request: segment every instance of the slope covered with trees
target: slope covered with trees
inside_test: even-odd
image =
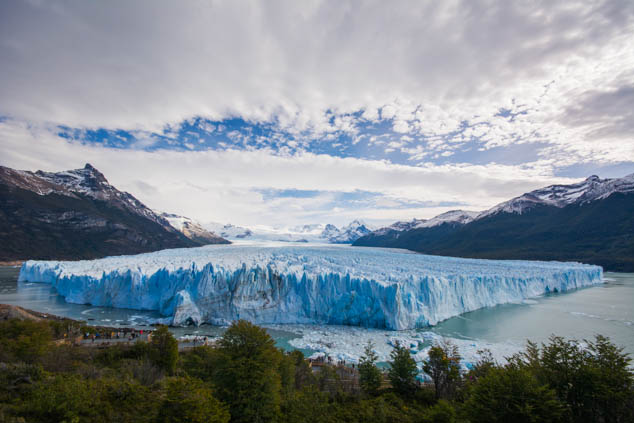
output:
[[[452,344],[434,345],[423,367],[430,380],[422,384],[417,377],[416,365],[407,348],[396,346],[386,372],[379,370],[370,344],[358,370],[324,363],[312,367],[300,351],[284,352],[277,348],[265,330],[245,321],[235,322],[214,346],[200,346],[179,353],[177,343],[165,326],[154,330],[149,342],[138,342],[132,345],[74,346],[61,340],[92,329],[73,321],[26,320],[10,319],[0,323],[0,422],[252,422],[362,422],[383,423],[406,422],[631,422],[634,417],[634,381],[629,357],[603,337],[582,343],[557,337],[542,345],[528,343],[526,350],[509,358],[506,364],[495,363],[485,351],[481,353],[482,360],[466,373],[459,372],[460,358]]]
[[[447,256],[496,259],[579,261],[603,266],[606,270],[634,272],[634,193],[615,193],[606,198],[583,204],[570,204],[560,208],[546,205],[537,205],[520,213],[500,212],[483,217],[464,225],[448,223],[429,228],[419,228],[401,232],[393,230],[378,234],[371,234],[356,241],[353,245],[404,248],[423,253]]]

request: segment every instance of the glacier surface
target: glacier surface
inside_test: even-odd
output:
[[[158,311],[176,325],[195,323],[227,324],[236,319],[245,319],[262,324],[331,324],[402,330],[428,326],[462,313],[503,303],[516,302],[552,291],[562,291],[602,283],[602,267],[576,263],[484,260],[429,256],[400,250],[347,246],[212,245],[198,248],[168,250],[131,256],[119,256],[87,261],[26,261],[21,268],[19,281],[50,283],[69,303]]]

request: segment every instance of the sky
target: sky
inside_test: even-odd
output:
[[[621,177],[634,172],[634,2],[626,0],[561,1],[345,1],[122,1],[102,2],[41,0],[0,1],[0,165],[21,169],[56,171],[83,167],[87,161],[100,170],[117,188],[130,192],[153,209],[184,215],[200,221],[253,225],[288,226],[311,223],[345,224],[357,218],[378,226],[412,218],[428,218],[452,209],[483,210],[517,195],[550,184],[576,182],[588,176]]]

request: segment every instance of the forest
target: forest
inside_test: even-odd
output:
[[[433,345],[426,362],[422,363],[425,379],[421,381],[416,363],[405,346],[395,345],[387,367],[378,366],[372,343],[367,345],[364,356],[356,366],[309,360],[298,350],[286,352],[277,348],[266,330],[243,320],[233,323],[213,345],[194,347],[179,351],[178,342],[165,326],[156,326],[149,341],[98,347],[68,343],[71,336],[92,330],[80,322],[8,319],[0,322],[0,422],[373,422],[627,422],[634,421],[634,379],[629,356],[605,337],[579,341],[553,336],[544,344],[527,342],[525,350],[498,364],[487,351],[480,352],[481,360],[467,372],[461,371],[458,349],[450,343]]]

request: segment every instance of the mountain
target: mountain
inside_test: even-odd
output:
[[[17,170],[0,166],[0,260],[45,259],[90,259],[109,255],[132,254],[170,248],[201,246],[201,242],[193,241],[171,226],[168,221],[150,209],[129,193],[120,191],[110,184],[102,173],[87,163],[84,168],[56,173],[39,171],[35,172]]]
[[[227,244],[231,242],[203,228],[201,224],[187,217],[177,215],[168,213],[162,213],[160,216],[169,222],[170,225],[182,233],[189,239],[202,245],[211,244]]]
[[[291,227],[272,227],[260,225],[249,228],[229,224],[209,223],[204,225],[205,228],[225,238],[233,240],[272,241],[281,242],[303,242],[348,244],[353,242],[362,236],[372,232],[373,228],[359,220],[355,220],[343,228],[338,228],[334,225],[330,224],[308,224]]]
[[[343,244],[351,243],[364,236],[372,232],[372,230],[368,225],[363,222],[358,220],[354,220],[350,224],[338,230],[334,225],[327,225],[321,235],[321,237],[330,243]]]
[[[224,238],[231,239],[251,239],[253,233],[250,229],[230,224],[210,223],[205,225],[206,229]]]
[[[487,216],[494,215],[502,212],[520,214],[539,206],[551,206],[561,208],[573,204],[577,204],[581,205],[606,198],[615,193],[634,193],[634,173],[623,178],[607,179],[601,179],[595,175],[591,176],[579,183],[568,185],[553,185],[527,193],[500,204],[480,214],[477,218],[483,218]]]
[[[404,248],[429,254],[465,257],[500,259],[523,259],[579,261],[602,265],[606,270],[621,271],[634,271],[634,174],[623,178],[607,179],[592,176],[579,183],[568,185],[554,185],[526,193],[476,215],[470,212],[458,218],[461,212],[449,212],[453,218],[446,219],[447,213],[413,226],[400,225],[383,228],[357,240],[353,245]]]

